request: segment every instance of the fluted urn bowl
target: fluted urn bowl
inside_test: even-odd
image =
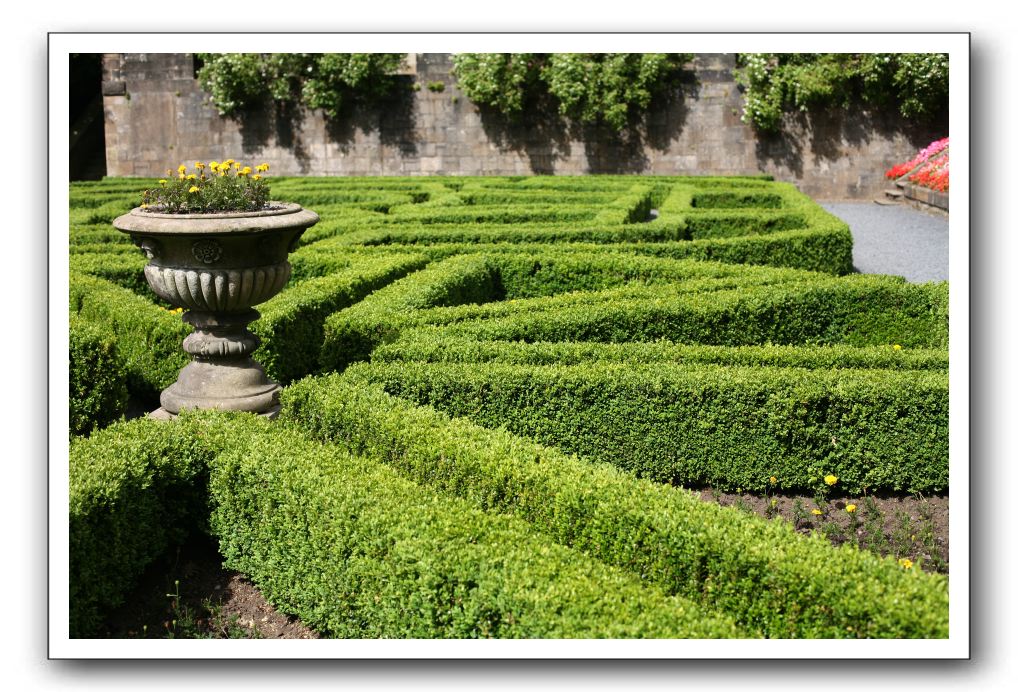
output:
[[[296,204],[271,202],[264,211],[202,214],[176,214],[153,212],[137,208],[113,221],[114,227],[128,235],[150,260],[143,270],[150,288],[163,300],[186,311],[182,318],[195,329],[184,341],[183,347],[194,359],[182,370],[176,382],[161,393],[159,417],[173,416],[186,408],[212,408],[247,411],[272,415],[278,408],[279,385],[268,378],[261,367],[250,355],[260,342],[246,326],[260,315],[252,308],[278,294],[290,278],[291,269],[287,256],[296,246],[301,234],[320,219],[317,214]]]

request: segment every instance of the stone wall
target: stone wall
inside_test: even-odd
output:
[[[408,87],[384,106],[358,110],[338,121],[328,121],[319,112],[287,112],[271,102],[238,118],[222,118],[195,79],[191,54],[105,54],[103,90],[108,176],[157,176],[180,163],[232,158],[252,163],[268,162],[274,175],[488,175],[622,173],[711,175],[768,173],[796,184],[802,191],[817,198],[868,198],[888,187],[882,172],[948,131],[945,123],[924,128],[905,126],[893,116],[831,110],[819,116],[788,116],[784,135],[762,138],[740,121],[742,96],[733,76],[734,54],[697,54],[691,76],[663,103],[656,103],[638,127],[622,140],[602,128],[572,124],[552,114],[519,126],[473,105],[456,86],[449,54],[415,54],[404,76]],[[442,91],[427,88],[440,82],[445,86]]]

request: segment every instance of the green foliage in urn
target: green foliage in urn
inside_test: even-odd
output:
[[[631,116],[646,110],[654,97],[663,93],[673,86],[684,64],[692,60],[693,54],[639,53],[497,53],[493,54],[462,53],[452,56],[459,87],[476,103],[491,107],[509,118],[518,119],[527,108],[533,107],[548,95],[554,98],[559,114],[583,123],[603,123],[619,133],[625,129]]]
[[[949,57],[942,53],[820,53],[814,54],[792,53],[745,53],[738,56],[737,80],[746,89],[743,120],[763,132],[779,131],[783,114],[792,109],[803,111],[830,106],[841,107],[853,104],[897,108],[903,118],[928,119],[946,110],[948,93]]]
[[[403,63],[404,54],[366,53],[327,53],[315,54],[293,53],[200,53],[196,55],[202,64],[197,73],[202,87],[210,93],[210,98],[222,115],[231,115],[258,104],[267,97],[284,104],[301,104],[309,108],[321,108],[329,118],[336,118],[356,100],[370,101],[390,94],[397,85],[393,75]]]
[[[144,190],[141,208],[164,213],[204,213],[238,211],[256,211],[267,207],[270,189],[262,174],[269,169],[268,164],[260,164],[254,170],[231,159],[222,162],[212,161],[207,165],[201,162],[194,162],[194,173],[189,173],[186,165],[180,164],[175,175],[172,170],[166,170],[167,178],[158,180],[158,187]]]

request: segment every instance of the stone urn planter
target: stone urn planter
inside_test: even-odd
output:
[[[128,234],[150,260],[143,270],[149,285],[156,294],[173,305],[185,309],[181,319],[195,329],[184,339],[183,348],[193,360],[181,370],[177,380],[160,394],[160,408],[149,416],[168,419],[185,409],[217,409],[252,412],[273,417],[279,412],[279,385],[267,377],[261,365],[250,356],[261,340],[246,327],[260,315],[253,307],[278,294],[290,278],[291,268],[287,258],[304,231],[319,221],[318,215],[295,204],[274,202],[264,211],[185,214],[158,213],[137,208],[113,221],[114,228]]]

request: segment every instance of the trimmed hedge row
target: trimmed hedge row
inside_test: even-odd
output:
[[[580,205],[585,204],[598,206],[612,202],[619,197],[618,192],[579,192],[533,189],[518,189],[514,186],[504,187],[495,187],[485,186],[458,193],[464,204],[481,206],[504,205]]]
[[[128,402],[127,379],[127,366],[117,347],[117,339],[112,333],[98,325],[82,319],[76,315],[71,315],[69,329],[69,426],[71,435],[84,435],[115,420],[123,414]]]
[[[394,362],[356,365],[348,369],[351,378],[383,384],[386,392],[492,428],[503,427],[516,434],[661,482],[763,492],[772,487],[784,490],[815,490],[824,488],[824,476],[835,474],[839,491],[857,493],[872,491],[940,492],[948,488],[948,378],[946,372],[838,371],[700,365],[588,363],[573,366]]]
[[[831,637],[940,638],[948,635],[947,581],[941,576],[902,570],[893,561],[847,546],[836,548],[817,536],[801,537],[784,521],[771,521],[703,501],[691,492],[638,479],[607,465],[593,464],[497,430],[488,429],[389,397],[377,386],[356,383],[346,376],[332,375],[298,382],[282,392],[283,418],[295,420],[318,437],[351,447],[353,452],[381,459],[417,482],[463,498],[486,511],[510,513],[528,521],[552,539],[611,564],[618,565],[663,588],[731,616],[752,637]]]
[[[423,251],[445,256],[462,252],[497,251],[501,244],[513,243],[540,252],[552,243],[560,250],[565,242],[583,250],[623,243],[629,252],[679,259],[685,258],[732,263],[795,268],[841,275],[852,273],[852,235],[845,224],[816,229],[762,231],[759,225],[786,223],[775,220],[754,221],[756,233],[725,237],[709,237],[689,241],[689,220],[672,218],[668,220],[659,219],[646,223],[611,226],[544,224],[471,224],[467,226],[448,224],[424,226],[377,228],[349,231],[333,230],[314,235],[308,240],[331,238],[344,245],[417,245]],[[720,236],[731,221],[731,213],[715,220]],[[692,220],[693,225],[703,229],[704,221]]]
[[[102,325],[118,337],[118,349],[126,362],[128,391],[143,397],[153,396],[174,382],[179,371],[190,360],[180,346],[191,328],[183,323],[179,315],[173,314],[130,290],[93,276],[72,272],[70,276],[70,311],[87,321]]]
[[[460,224],[483,223],[508,224],[539,221],[575,222],[592,220],[597,213],[597,208],[589,205],[531,205],[512,207],[503,206],[443,205],[428,206],[424,205],[412,205],[400,208],[397,213],[384,217],[379,221],[390,225],[454,223]]]
[[[93,637],[107,612],[121,604],[143,570],[170,547],[183,541],[191,531],[200,529],[207,516],[207,471],[215,449],[209,438],[216,437],[220,445],[244,432],[228,425],[225,416],[203,435],[195,435],[179,424],[171,425],[146,419],[117,423],[86,438],[72,438],[69,461],[69,538],[70,637]]]
[[[647,221],[650,217],[650,211],[654,204],[653,199],[654,188],[649,185],[639,184],[633,186],[623,195],[612,201],[605,204],[598,205],[599,209],[593,219],[595,223],[628,224]],[[589,201],[582,206],[591,206]]]
[[[497,275],[490,261],[479,255],[459,255],[429,266],[376,292],[367,300],[332,315],[326,319],[321,342],[320,365],[323,369],[341,369],[351,362],[366,359],[377,344],[393,340],[401,328],[401,316],[410,316],[423,308],[485,302],[498,296]]]
[[[140,189],[136,198],[121,197],[112,199],[94,207],[71,207],[69,211],[69,221],[71,225],[100,224],[109,224],[117,217],[129,211],[140,203]]]
[[[251,329],[262,341],[256,357],[269,376],[283,384],[316,371],[319,364],[321,345],[324,337],[323,326],[328,316],[359,301],[372,292],[426,265],[429,258],[419,254],[389,254],[357,260],[347,269],[295,284],[258,307],[261,317],[251,324]]]
[[[658,244],[646,243],[632,246],[633,252],[673,258],[685,258],[729,263],[783,267],[845,275],[853,272],[852,255],[853,239],[848,226],[843,224],[826,227],[729,237],[706,238],[684,242],[662,243]]]
[[[691,207],[699,209],[735,209],[739,208],[770,209],[775,209],[783,207],[781,196],[767,192],[746,192],[717,191],[707,193],[701,192],[694,194],[691,201]]]
[[[679,343],[735,346],[773,344],[841,344],[859,346],[898,344],[907,348],[947,348],[948,339],[948,287],[946,283],[915,285],[889,277],[853,276],[713,292],[703,295],[683,294],[668,298],[631,299],[536,312],[525,312],[509,317],[450,324],[451,333],[483,340],[628,342],[667,339]]]
[[[76,247],[84,245],[106,245],[118,251],[125,247],[138,252],[137,248],[133,245],[127,235],[114,229],[108,224],[82,224],[69,226],[69,241],[71,252],[75,251]]]
[[[446,223],[406,225],[392,225],[366,229],[342,235],[343,244],[377,246],[416,245],[432,245],[440,243],[478,244],[483,243],[544,243],[577,242],[607,244],[632,243],[654,243],[687,239],[687,233],[681,221],[656,224],[600,223],[587,219],[571,223],[493,223],[485,222],[452,224]]]
[[[117,425],[71,444],[70,485],[70,633],[76,637],[93,635],[108,610],[118,605],[147,564],[192,532],[203,529],[218,537],[228,566],[250,575],[270,601],[326,635],[342,637],[659,637],[678,638],[733,637],[741,635],[729,618],[706,612],[684,598],[667,595],[631,574],[550,542],[523,520],[487,514],[458,499],[441,496],[397,476],[392,470],[334,447],[304,439],[299,430],[271,424],[251,415],[201,412],[167,424],[143,419]]]
[[[823,278],[820,274],[777,268],[737,267],[727,264],[644,256],[613,248],[601,248],[596,251],[567,247],[546,248],[537,253],[531,247],[484,250],[484,254],[496,265],[507,300],[550,296],[577,291],[596,291],[625,286],[632,287],[639,295],[641,286],[710,279],[709,291],[720,287],[716,282],[730,281],[728,287],[757,285],[790,281],[803,281]],[[490,310],[499,310],[500,306],[490,305]]]
[[[158,300],[148,285],[144,275],[144,266],[148,262],[143,253],[132,246],[130,252],[89,252],[71,253],[69,260],[71,273],[83,273],[101,278],[128,289],[139,295],[144,295],[154,300]]]
[[[710,615],[685,599],[667,595],[630,574],[553,543],[521,520],[483,512],[458,499],[441,496],[418,486],[372,460],[356,457],[334,446],[302,440],[296,431],[279,428],[268,434],[237,439],[213,463],[211,476],[212,524],[228,566],[248,574],[270,601],[326,635],[337,637],[480,638],[666,637],[673,638],[737,637],[739,633],[729,618]]]
[[[450,324],[470,320],[513,320],[533,310],[555,315],[585,306],[594,311],[605,305],[627,306],[631,301],[648,301],[657,306],[682,294],[707,293],[783,282],[819,280],[817,274],[782,269],[740,268],[714,263],[677,262],[618,256],[558,255],[543,263],[524,254],[505,253],[498,255],[457,255],[370,298],[362,303],[326,319],[321,362],[324,369],[341,369],[355,360],[365,360],[376,345],[395,340],[404,328],[428,324]],[[565,291],[579,284],[617,284],[614,288],[593,292],[579,292],[512,301],[512,296],[535,291],[538,274],[547,288]],[[465,281],[477,284],[471,295],[432,309],[435,302],[427,297],[431,293],[443,294],[451,284],[462,294]],[[664,284],[657,281],[672,278],[688,281]],[[632,283],[637,276],[646,280],[650,286]],[[506,302],[485,302],[508,297]]]
[[[771,367],[821,369],[885,369],[902,371],[921,370],[948,371],[949,351],[941,349],[918,349],[896,350],[889,346],[853,347],[840,345],[810,346],[771,345],[759,346],[721,346],[677,344],[669,341],[627,343],[480,341],[448,334],[442,327],[428,326],[406,331],[396,342],[379,346],[371,353],[372,362],[414,361],[436,363],[501,363],[523,365],[574,365],[595,362],[641,365],[656,363],[729,365],[739,367]]]

